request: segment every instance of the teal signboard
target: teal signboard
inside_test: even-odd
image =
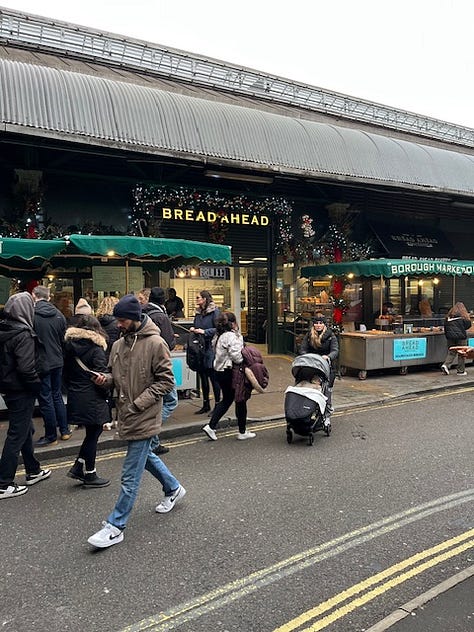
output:
[[[398,361],[418,359],[426,358],[427,352],[427,338],[407,338],[405,339],[397,339],[393,341],[393,360]]]
[[[176,384],[178,388],[183,385],[183,358],[171,358],[173,372]]]

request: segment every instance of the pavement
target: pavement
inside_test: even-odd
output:
[[[396,369],[369,372],[367,380],[358,380],[357,371],[336,379],[333,394],[333,405],[337,412],[372,405],[386,403],[397,399],[414,397],[432,392],[474,386],[474,365],[466,363],[467,376],[458,376],[453,369],[448,377],[440,371],[439,366],[411,367],[406,375],[400,375]],[[474,567],[452,578],[449,585],[445,582],[409,603],[402,605],[391,615],[371,628],[369,632],[381,632],[390,628],[395,632],[416,632],[420,631],[441,632],[458,630],[463,632],[474,629],[474,606],[473,599]],[[292,357],[281,355],[265,355],[264,360],[270,375],[270,382],[265,394],[253,394],[248,404],[248,424],[266,421],[284,420],[284,390],[292,383],[291,370]],[[201,427],[208,422],[208,416],[195,414],[202,404],[202,400],[196,396],[189,399],[180,399],[178,407],[163,427],[160,436],[161,443],[173,438],[201,432]],[[83,439],[84,431],[76,428],[67,442],[59,440],[57,444],[36,449],[36,453],[42,462],[57,458],[76,456]],[[114,430],[102,432],[97,450],[101,451],[123,447],[125,444]],[[0,405],[0,415],[3,411],[0,423],[0,445],[3,445],[8,426],[2,401]],[[227,416],[221,420],[220,427],[237,426],[232,406]],[[43,426],[41,418],[34,418],[35,437],[42,437]],[[445,618],[450,611],[452,615],[447,627]]]

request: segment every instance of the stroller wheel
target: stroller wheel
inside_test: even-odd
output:
[[[307,444],[310,446],[312,446],[314,442],[314,437],[313,433],[310,433],[308,437]]]
[[[329,437],[331,433],[332,428],[330,422],[329,424],[325,426],[324,430],[326,435]]]
[[[291,430],[287,430],[286,433],[287,443],[290,444],[292,443],[293,439],[293,434]]]

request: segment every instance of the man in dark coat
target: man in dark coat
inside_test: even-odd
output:
[[[165,290],[159,287],[153,287],[151,290],[148,303],[142,306],[142,312],[147,314],[160,330],[161,335],[167,344],[170,350],[173,350],[176,344],[176,340],[172,326],[170,317],[167,312],[165,306]],[[169,417],[178,405],[178,397],[176,384],[172,391],[163,396],[162,417],[162,423],[166,422]],[[154,450],[155,454],[166,454],[170,449],[159,443]]]
[[[9,297],[4,309],[4,320],[0,321],[0,391],[4,396],[4,400],[8,410],[9,426],[0,461],[0,499],[15,497],[25,494],[30,486],[51,476],[51,469],[42,469],[34,454],[32,437],[34,429],[32,419],[35,400],[40,390],[40,381],[36,368],[35,334],[33,328],[34,306],[32,296],[27,292],[22,292]],[[14,482],[20,451],[22,455],[26,473],[26,485],[19,485]]]
[[[66,409],[62,395],[63,347],[66,328],[66,320],[62,313],[50,302],[50,289],[40,285],[33,289],[32,294],[35,304],[34,329],[39,341],[39,370],[41,382],[41,387],[38,399],[40,411],[44,421],[44,435],[35,443],[35,447],[40,447],[57,444],[57,428],[59,427],[60,435],[62,440],[67,440],[72,436],[68,426]]]

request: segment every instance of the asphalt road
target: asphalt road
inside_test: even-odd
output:
[[[147,472],[122,544],[94,553],[86,538],[98,529],[118,496],[121,453],[101,454],[97,472],[114,480],[108,488],[86,491],[65,476],[70,462],[54,462],[52,479],[36,485],[24,497],[3,501],[0,508],[1,565],[0,626],[6,632],[124,631],[245,632],[283,632],[326,629],[332,632],[362,632],[407,601],[474,563],[474,414],[474,391],[468,387],[463,394],[436,393],[410,400],[333,416],[333,434],[328,438],[318,433],[312,448],[303,440],[287,445],[283,423],[255,423],[257,438],[246,442],[235,441],[235,429],[221,432],[216,443],[196,436],[173,440],[166,462],[188,491],[184,501],[167,515],[153,512],[163,493]]]

